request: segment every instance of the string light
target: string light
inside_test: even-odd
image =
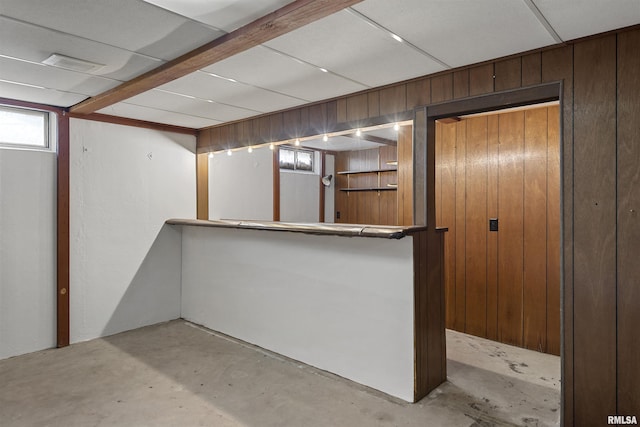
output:
[[[251,147],[252,146],[248,147],[248,153],[252,153],[253,152],[253,148]]]
[[[356,132],[356,136],[359,137],[363,134],[362,133],[360,129],[359,128]]]
[[[227,155],[230,156],[232,155],[232,150],[230,149],[227,150]]]
[[[275,148],[275,146],[272,142],[269,146],[270,151],[271,150],[274,150]]]
[[[323,141],[325,142],[329,141],[327,140],[329,139],[327,134],[326,133],[323,137]]]
[[[395,123],[394,127],[392,128],[396,131],[399,131],[400,127],[398,123]]]
[[[214,157],[214,153],[213,152],[209,152],[208,156],[210,159]]]
[[[297,139],[295,141],[295,146],[300,146],[300,141],[301,140]]]

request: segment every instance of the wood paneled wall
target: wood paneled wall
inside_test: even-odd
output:
[[[341,151],[336,154],[336,169],[337,175],[335,197],[335,222],[340,223],[384,225],[397,225],[397,190],[379,191],[341,191],[341,189],[387,187],[387,184],[398,184],[396,167],[388,165],[386,161],[397,161],[396,146],[383,146],[378,148],[353,151]],[[346,175],[338,172],[353,171],[381,170],[389,168],[388,172],[375,172]]]
[[[202,130],[198,143],[198,152],[250,144],[255,140],[284,139],[361,126],[378,121],[388,122],[411,116],[408,112],[417,106],[548,82],[562,81],[562,184],[563,370],[563,424],[580,426],[605,423],[607,415],[618,413],[640,414],[640,371],[637,355],[640,350],[640,342],[634,329],[640,315],[640,264],[636,260],[640,250],[640,205],[638,165],[640,153],[640,132],[637,117],[640,110],[640,66],[637,53],[640,49],[640,29],[636,27],[543,50],[449,71],[362,92],[315,104]]]
[[[445,290],[447,297],[447,327],[475,335],[556,355],[560,355],[560,240],[559,107],[554,106],[468,118],[450,124],[436,122],[436,226],[449,228],[445,238]],[[499,232],[489,232],[489,218],[499,218]]]

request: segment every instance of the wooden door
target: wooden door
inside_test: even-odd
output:
[[[557,105],[496,114],[471,117],[454,123],[436,122],[436,214],[438,226],[449,227],[445,240],[445,282],[447,327],[475,335],[552,354],[560,353],[560,277],[559,110]],[[498,231],[489,231],[489,221],[498,218]]]

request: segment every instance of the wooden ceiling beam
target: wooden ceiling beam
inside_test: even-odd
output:
[[[89,114],[194,72],[198,70],[273,39],[360,2],[363,0],[296,0],[279,9],[227,34],[116,87],[79,103],[72,107],[70,111],[77,114]]]

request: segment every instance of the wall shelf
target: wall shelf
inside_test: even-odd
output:
[[[374,187],[352,188],[341,188],[340,191],[349,192],[373,191],[396,191],[398,187],[394,186],[389,186],[385,187]]]

